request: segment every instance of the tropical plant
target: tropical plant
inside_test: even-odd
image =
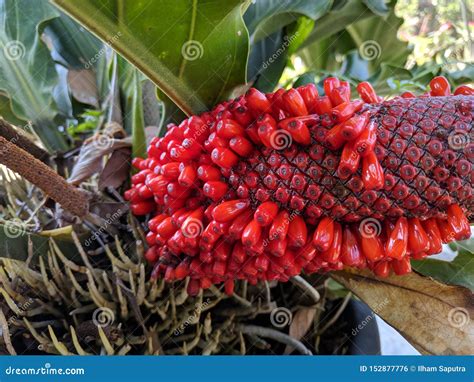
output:
[[[0,61],[0,151],[16,161],[2,162],[0,192],[0,328],[0,350],[5,353],[108,354],[265,354],[270,347],[277,353],[345,354],[349,345],[341,333],[351,331],[340,317],[354,293],[425,354],[466,354],[472,352],[472,324],[469,319],[473,286],[472,241],[460,242],[451,248],[455,260],[449,262],[433,259],[412,262],[416,274],[382,280],[359,271],[338,271],[328,275],[296,276],[287,284],[268,282],[254,286],[239,282],[231,298],[215,287],[192,298],[186,294],[187,282],[170,284],[150,279],[151,270],[144,260],[146,222],[131,215],[121,195],[128,188],[131,157],[145,156],[147,142],[164,132],[167,123],[208,110],[221,101],[243,94],[250,86],[266,91],[313,82],[321,88],[323,78],[336,74],[353,84],[368,79],[380,95],[388,96],[407,90],[423,92],[432,76],[445,74],[454,86],[472,79],[472,67],[448,73],[441,64],[406,67],[411,48],[396,37],[402,21],[395,13],[396,0],[246,1],[239,0],[198,2],[157,0],[118,2],[99,0],[53,0],[54,6],[43,0],[1,0]]]

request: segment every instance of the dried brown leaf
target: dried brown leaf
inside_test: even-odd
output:
[[[123,148],[113,152],[110,157],[100,174],[99,181],[99,189],[103,190],[108,187],[117,188],[126,180],[130,172],[131,148]]]
[[[474,294],[467,288],[445,285],[426,277],[413,273],[402,276],[393,276],[383,279],[377,278],[368,272],[351,270],[352,271],[336,272],[331,277],[351,290],[369,305],[371,309],[397,330],[414,346],[422,353],[426,354],[449,355],[466,355],[474,353],[474,324],[470,317],[474,314]]]
[[[99,107],[98,98],[99,98],[97,89],[96,76],[92,70],[81,69],[83,70],[69,70],[68,73],[67,78],[70,90],[75,99],[82,103],[90,105],[97,108]]]
[[[297,340],[301,340],[312,326],[313,322],[316,312],[316,308],[300,308],[294,316],[289,329],[289,335]],[[284,354],[289,354],[295,349],[292,347],[287,345],[285,349]]]
[[[104,156],[105,156],[117,150],[131,147],[131,143],[129,138],[121,139],[116,139],[104,134],[96,135],[93,140],[86,141],[82,147],[77,160],[72,170],[72,172],[68,180],[71,183],[77,185],[102,170]]]

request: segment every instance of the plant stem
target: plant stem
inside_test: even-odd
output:
[[[88,197],[84,192],[70,184],[52,169],[29,153],[3,137],[0,137],[0,164],[4,165],[11,170],[17,173],[33,184],[41,189],[46,195],[54,200],[58,203],[66,210],[80,217],[84,217],[88,212],[89,206]]]
[[[0,118],[0,136],[2,137],[26,151],[39,160],[46,163],[50,160],[50,154],[46,151],[34,143],[27,137],[11,125],[6,121]]]
[[[292,337],[286,334],[270,328],[263,327],[252,325],[239,325],[235,328],[239,331],[244,334],[255,335],[260,337],[269,338],[282,343],[290,346],[296,349],[302,354],[308,355],[312,355],[312,353],[304,344]]]

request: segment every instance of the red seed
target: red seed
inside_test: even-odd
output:
[[[362,159],[362,177],[364,185],[367,190],[378,190],[384,188],[384,173],[382,168],[374,152],[370,152],[369,154]]]
[[[312,83],[311,83],[304,85],[297,88],[298,93],[299,92],[303,99],[306,107],[309,113],[316,113],[315,103],[318,96],[318,91],[316,85]]]
[[[422,222],[422,225],[428,237],[429,242],[430,246],[428,253],[431,254],[436,254],[442,252],[442,245],[441,234],[435,219],[429,219]]]
[[[230,140],[229,145],[231,149],[242,157],[246,157],[251,154],[254,149],[254,148],[251,142],[245,138],[241,136],[237,137],[235,137]]]
[[[340,259],[341,252],[342,236],[342,226],[338,223],[334,223],[334,228],[333,239],[331,245],[327,251],[321,253],[321,258],[325,261],[332,263],[337,263]]]
[[[218,147],[213,150],[211,154],[211,158],[214,163],[219,166],[221,166],[225,168],[230,168],[236,165],[239,159],[231,150],[224,148],[222,148]]]
[[[446,96],[450,95],[450,85],[447,79],[446,78],[442,76],[437,76],[439,77],[436,77],[431,80],[429,85],[431,90],[430,93],[433,96]]]
[[[396,259],[401,259],[405,256],[407,252],[408,240],[408,223],[406,217],[400,217],[397,221],[387,241],[385,251],[387,256]]]
[[[222,202],[213,209],[212,215],[215,220],[219,222],[226,222],[231,221],[237,217],[249,207],[249,200],[232,200],[230,201]]]
[[[363,100],[367,103],[374,104],[379,102],[376,94],[375,91],[372,86],[369,82],[362,82],[357,85],[357,91]]]
[[[216,130],[219,137],[226,139],[230,139],[236,137],[234,136],[239,136],[243,135],[245,130],[244,129],[239,123],[231,119],[221,119],[217,124]]]
[[[356,115],[351,118],[342,124],[342,128],[341,133],[343,137],[347,140],[352,140],[358,137],[361,133],[368,122],[368,114],[363,114],[361,115]]]
[[[287,231],[288,244],[293,247],[302,247],[306,244],[307,238],[307,227],[304,219],[299,216],[295,216],[291,221],[289,225],[288,232]]]
[[[376,132],[376,122],[372,119],[366,126],[363,130],[361,134],[357,137],[354,143],[354,147],[357,152],[363,157],[368,155],[373,151],[377,139]]]
[[[296,89],[291,89],[283,94],[283,100],[285,108],[291,116],[306,116],[308,113],[303,97],[300,94]]]
[[[429,239],[420,222],[418,218],[413,218],[408,221],[409,225],[408,238],[408,249],[411,253],[415,254],[428,251],[430,247]]]
[[[256,245],[260,238],[261,234],[261,227],[259,223],[254,219],[245,227],[245,228],[242,234],[241,240],[244,245],[249,247],[250,246]]]
[[[332,243],[334,235],[334,221],[328,217],[324,217],[319,223],[317,228],[314,233],[312,242],[317,251],[322,252],[327,251],[330,247]]]
[[[254,215],[254,219],[262,226],[268,226],[274,220],[278,213],[279,209],[278,204],[271,202],[264,202],[257,208]]]
[[[224,197],[228,190],[228,186],[225,182],[221,181],[208,181],[210,182],[206,182],[203,186],[203,194],[208,197],[214,201],[215,201],[219,200]]]
[[[361,250],[357,238],[348,226],[343,229],[341,249],[341,260],[345,265],[350,266],[356,266],[360,265],[363,260]]]

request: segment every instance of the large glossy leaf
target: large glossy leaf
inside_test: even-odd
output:
[[[311,0],[285,1],[263,0],[251,3],[246,12],[244,18],[251,36],[251,49],[248,67],[248,81],[253,83],[253,86],[263,91],[272,91],[277,84],[287,64],[288,59],[305,40],[313,28],[314,22],[328,12],[334,0],[326,0],[315,2]]]
[[[320,18],[310,35],[303,45],[303,47],[307,46],[316,41],[324,39],[331,36],[340,31],[346,28],[346,26],[358,21],[360,21],[372,16],[375,14],[360,0],[340,0],[334,2],[330,12],[327,13],[324,17]],[[337,44],[337,39],[332,42]]]
[[[360,57],[368,61],[370,70],[372,73],[379,69],[381,63],[386,63],[392,65],[400,66],[404,65],[411,50],[407,49],[408,44],[398,39],[397,34],[399,27],[403,24],[403,19],[396,16],[394,9],[396,1],[392,1],[390,5],[390,11],[385,17],[377,16],[353,23],[346,28],[354,42],[354,46],[359,52]]]
[[[146,75],[187,114],[197,113],[207,109],[224,98],[231,89],[245,82],[246,63],[248,52],[248,33],[242,18],[242,2],[238,0],[221,1],[211,0],[200,2],[193,0],[178,0],[174,1],[152,0],[119,2],[112,0],[54,0],[54,3],[111,46]]]
[[[12,109],[15,115],[23,119],[32,121],[35,131],[47,147],[52,150],[64,149],[67,147],[64,138],[58,131],[53,121],[58,112],[53,99],[53,90],[58,80],[53,60],[51,58],[48,50],[41,40],[40,35],[43,29],[45,21],[57,16],[57,12],[45,1],[25,0],[0,0],[0,91],[8,95],[11,100]]]
[[[460,285],[470,289],[474,292],[474,271],[473,250],[474,238],[466,242],[460,242],[459,252],[455,258],[451,261],[447,261],[427,258],[419,261],[412,261],[412,265],[415,270],[423,275],[432,277],[447,284]]]
[[[249,81],[253,82],[252,86],[257,88],[265,92],[270,92],[276,87],[287,64],[289,58],[298,48],[304,41],[311,31],[314,25],[314,20],[303,16],[296,21],[270,36],[254,44],[252,49],[248,67]]]
[[[70,68],[79,69],[88,69],[97,66],[99,55],[103,54],[103,44],[89,32],[78,24],[68,16],[61,13],[60,16],[49,21],[45,27],[44,32],[51,42],[53,49],[52,53],[55,60]]]
[[[319,18],[329,11],[333,3],[333,0],[322,0],[318,1],[310,0],[286,0],[282,1],[276,0],[259,0],[251,4],[245,12],[245,21],[250,33],[252,37],[252,43],[265,38],[280,30],[302,16],[315,20]]]

